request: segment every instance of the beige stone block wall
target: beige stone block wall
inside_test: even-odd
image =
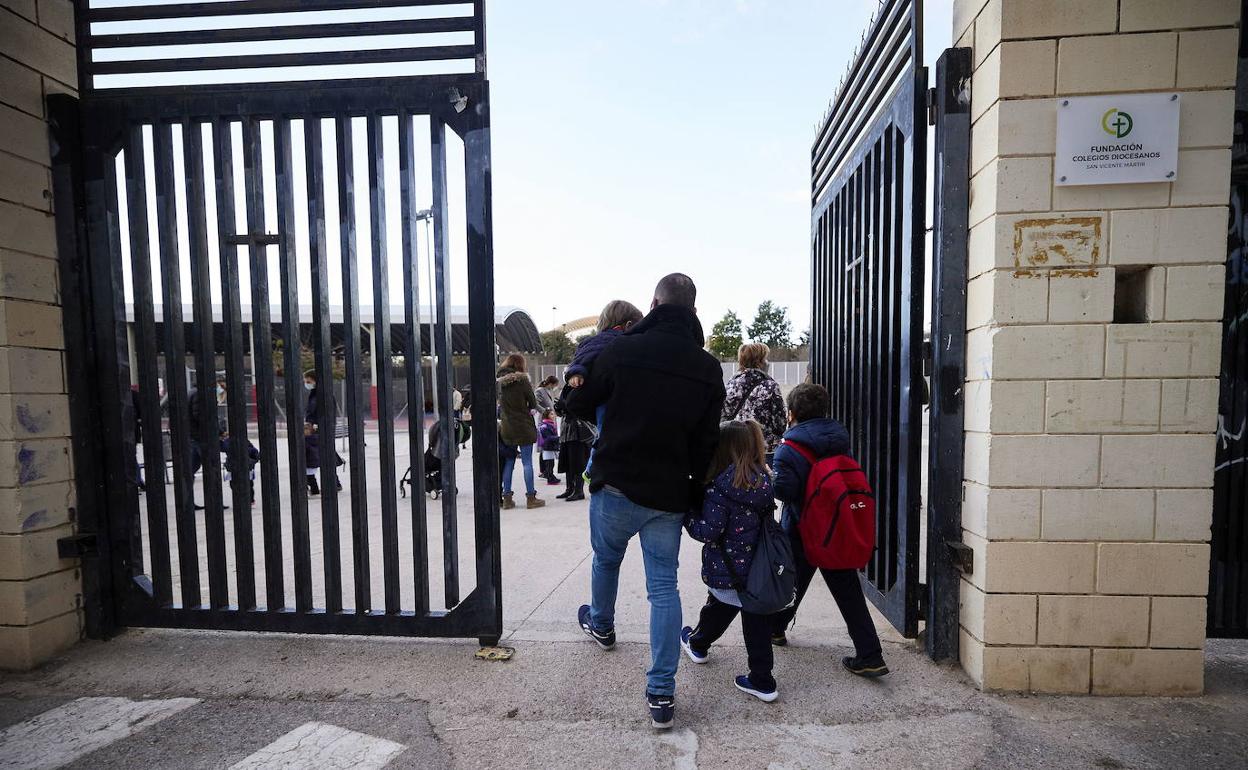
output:
[[[81,579],[76,561],[59,559],[55,541],[74,532],[72,473],[68,439],[70,432],[63,358],[64,341],[51,191],[50,149],[45,109],[46,94],[77,90],[72,3],[68,0],[41,0],[37,3],[0,3],[0,668],[27,669],[57,654],[81,637]]]
[[[971,180],[963,529],[975,562],[961,589],[961,661],[971,677],[985,689],[1098,694],[1192,694],[1201,692],[1217,402],[1239,3],[1227,0],[955,0],[953,39],[973,49]],[[1172,183],[1066,187],[1053,181],[1057,99],[1069,95],[1178,90],[1181,94],[1179,177]]]

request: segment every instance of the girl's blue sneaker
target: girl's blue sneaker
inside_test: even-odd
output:
[[[753,683],[748,675],[743,675],[735,677],[735,685],[738,689],[763,701],[768,703],[773,702],[778,698],[778,689],[773,685],[769,690],[758,687]]]
[[[697,664],[704,664],[708,662],[709,658],[709,651],[702,652],[695,650],[691,644],[691,640],[693,633],[693,628],[686,626],[681,629],[680,640],[681,646],[690,660]]]

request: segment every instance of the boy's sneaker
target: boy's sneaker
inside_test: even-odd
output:
[[[784,631],[771,634],[771,645],[778,647],[782,647],[787,646],[787,637]]]
[[[674,722],[674,696],[668,695],[660,695],[648,692],[646,696],[647,704],[653,727],[660,729],[670,729]]]
[[[693,648],[690,641],[694,630],[690,626],[686,626],[681,629],[680,640],[681,646],[690,660],[697,664],[704,664],[708,662],[709,658],[709,651],[699,652]]]
[[[763,701],[768,703],[773,702],[778,698],[778,692],[777,688],[773,686],[769,689],[764,689],[755,685],[747,674],[735,677],[735,685],[738,689]]]
[[[578,621],[584,633],[592,639],[604,650],[611,650],[615,647],[616,639],[615,634],[613,630],[604,633],[594,629],[590,617],[590,605],[583,605],[579,608],[578,615]]]
[[[884,676],[890,672],[881,655],[866,659],[855,657],[843,657],[842,662],[843,667],[852,674],[867,678],[874,678]]]

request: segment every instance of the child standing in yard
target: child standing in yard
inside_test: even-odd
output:
[[[548,408],[542,412],[542,420],[539,426],[539,442],[541,451],[540,474],[546,480],[549,485],[557,485],[561,483],[560,479],[554,474],[555,463],[559,453],[559,434],[556,415],[554,408]]]
[[[229,433],[227,424],[223,419],[219,424],[220,443],[219,451],[226,455],[224,480],[228,482],[235,476],[247,475],[248,481],[248,505],[255,505],[255,489],[254,485],[255,473],[255,467],[258,463],[260,458],[260,452],[249,439],[245,439],[245,469],[237,467],[234,461],[231,447],[234,440]]]
[[[709,481],[702,510],[686,514],[684,525],[691,537],[704,544],[702,554],[702,577],[709,591],[696,628],[684,627],[681,632],[681,646],[693,663],[707,663],[711,645],[719,639],[739,612],[748,656],[749,674],[735,677],[736,688],[765,702],[775,701],[779,694],[772,672],[771,616],[754,614],[743,609],[735,586],[741,585],[749,574],[765,517],[771,518],[775,507],[770,476],[765,461],[766,445],[761,426],[753,420],[743,422],[725,422],[720,425],[720,440],[708,474]]]
[[[630,302],[623,300],[613,300],[604,307],[597,325],[597,333],[581,341],[572,362],[565,372],[565,381],[570,389],[580,387],[590,375],[593,362],[611,343],[644,317],[641,311]],[[596,412],[596,432],[601,435],[605,406],[599,406]],[[592,464],[592,450],[584,473],[587,475]]]
[[[844,668],[854,674],[865,677],[879,677],[888,673],[877,632],[868,610],[857,569],[816,569],[806,558],[798,527],[812,465],[820,459],[847,454],[850,450],[848,433],[841,424],[830,418],[830,397],[824,386],[804,382],[793,389],[787,399],[789,428],[774,457],[775,495],[783,504],[781,524],[790,537],[797,570],[797,597],[793,606],[773,616],[772,643],[778,646],[787,644],[786,629],[793,620],[803,597],[817,570],[822,575],[845,621],[857,655],[842,659]]]

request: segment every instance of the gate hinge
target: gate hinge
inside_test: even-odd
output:
[[[57,547],[58,557],[62,559],[79,558],[98,555],[96,534],[92,533],[81,533],[57,539]]]
[[[937,92],[935,87],[927,89],[926,105],[928,125],[932,126],[936,125],[937,115]]]
[[[959,541],[946,541],[946,544],[949,549],[954,565],[962,574],[969,575],[973,575],[973,549],[967,545]]]

